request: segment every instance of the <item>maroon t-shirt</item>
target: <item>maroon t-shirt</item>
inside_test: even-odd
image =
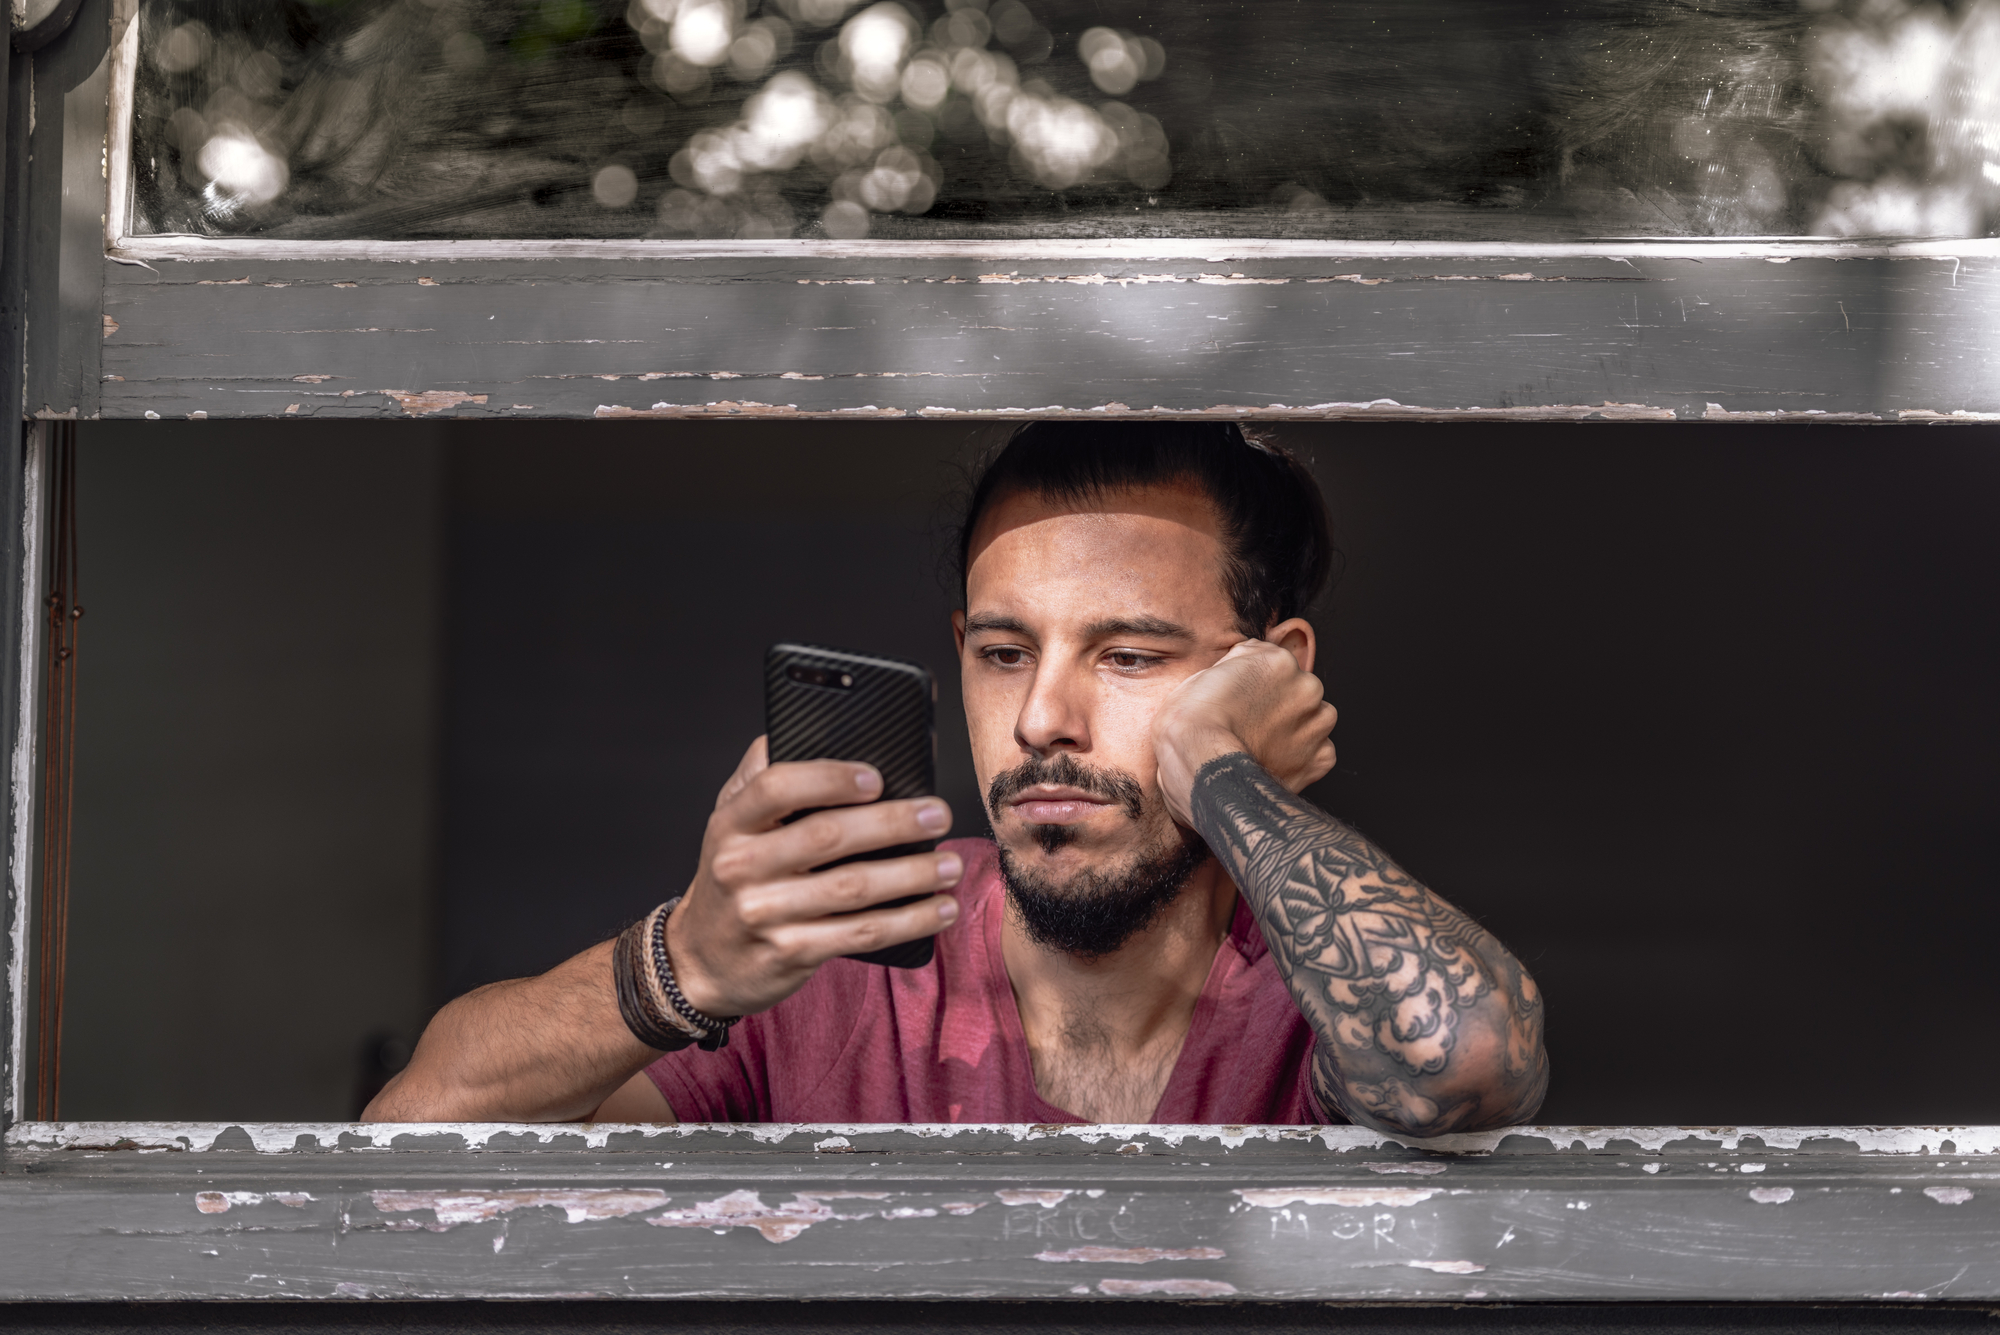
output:
[[[885,968],[845,959],[830,960],[792,997],[735,1025],[727,1048],[712,1053],[691,1047],[662,1057],[646,1070],[682,1122],[927,1123],[1073,1123],[1082,1120],[1038,1096],[1019,1012],[1002,958],[1001,930],[1006,898],[994,844],[983,840],[956,840],[944,845],[963,857],[968,871],[955,894],[963,908],[960,920],[938,936],[933,965],[915,970]],[[1313,1038],[1284,985],[1248,908],[1239,900],[1229,937],[1219,949],[1194,1010],[1186,1040],[1151,1122],[1185,1124],[1317,1124],[1323,1122],[1309,1088]]]

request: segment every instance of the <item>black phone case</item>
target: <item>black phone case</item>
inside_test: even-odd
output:
[[[864,762],[876,767],[884,779],[883,799],[905,799],[935,793],[935,680],[928,669],[915,662],[814,646],[787,643],[772,646],[766,654],[766,729],[771,762],[829,759]],[[933,938],[927,937],[850,957],[891,967],[914,968],[926,966],[933,957]],[[938,841],[930,840],[865,853],[829,864],[882,859],[932,851]],[[907,904],[926,896],[909,896],[876,907]],[[813,813],[798,812],[793,821]]]

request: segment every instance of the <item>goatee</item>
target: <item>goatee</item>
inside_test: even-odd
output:
[[[1166,846],[1150,849],[1122,872],[1110,873],[1093,868],[1076,873],[1060,886],[1018,864],[1003,845],[999,851],[999,862],[1009,901],[1018,914],[1029,939],[1036,945],[1091,961],[1114,953],[1147,927],[1181,894],[1195,871],[1211,856],[1200,836],[1173,825],[1174,838]]]

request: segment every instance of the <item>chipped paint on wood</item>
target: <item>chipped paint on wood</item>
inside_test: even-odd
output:
[[[1407,1206],[1419,1204],[1439,1194],[1439,1189],[1413,1188],[1295,1188],[1238,1189],[1236,1193],[1249,1205],[1275,1209],[1295,1204],[1314,1205],[1335,1205],[1353,1208],[1375,1206]]]
[[[195,1194],[196,1205],[199,1212],[211,1214],[226,1213],[232,1206],[262,1204],[267,1199],[292,1208],[302,1209],[314,1199],[310,1194],[301,1192],[274,1192],[268,1193],[203,1191]]]
[[[1365,242],[1247,238],[1131,238],[971,241],[789,241],[471,240],[461,241],[277,240],[176,235],[121,237],[113,256],[153,261],[256,260],[270,262],[333,261],[387,263],[531,262],[557,260],[760,260],[795,265],[804,262],[984,260],[988,261],[1161,260],[1206,263],[1258,260],[1528,258],[1837,259],[2000,259],[2000,241],[1973,238],[1871,242],[1721,238],[1624,238],[1575,243],[1445,241]]]
[[[29,884],[33,847],[37,757],[36,690],[18,689],[16,695],[16,715],[9,781],[11,841],[7,884],[9,900],[5,984],[10,1000],[6,1087],[0,1090],[0,1122],[12,1123],[26,1111],[26,959],[33,912]],[[17,683],[34,683],[42,649],[43,606],[40,592],[45,560],[41,497],[46,463],[48,428],[37,423],[27,428],[23,464],[19,542],[20,564]]]
[[[666,1205],[670,1197],[658,1189],[575,1188],[484,1192],[432,1190],[383,1190],[370,1193],[375,1208],[384,1214],[429,1210],[440,1229],[487,1221],[521,1209],[553,1208],[562,1210],[568,1223],[617,1218]]]
[[[436,390],[416,392],[385,389],[379,392],[394,400],[403,412],[411,416],[427,415],[468,403],[482,405],[487,402],[487,395],[448,390]],[[301,380],[307,377],[294,377]]]
[[[837,1191],[800,1195],[781,1205],[767,1207],[756,1190],[738,1190],[683,1210],[666,1211],[645,1221],[658,1227],[705,1228],[720,1233],[739,1227],[756,1229],[769,1243],[790,1242],[812,1225],[830,1220],[859,1220],[874,1217],[903,1219],[918,1217],[935,1217],[937,1212],[913,1207],[884,1211],[850,1209],[845,1212],[825,1203],[830,1200],[887,1200],[890,1193]]]
[[[1352,1128],[1140,1127],[679,1127],[387,1128],[226,1128],[148,1146],[132,1134],[89,1148],[34,1148],[17,1138],[0,1155],[0,1298],[860,1297],[1330,1300],[1448,1302],[1575,1300],[1865,1300],[1889,1293],[2000,1301],[2000,1194],[1982,1190],[2000,1169],[1995,1128],[1523,1128],[1472,1144],[1408,1146]],[[1446,1167],[1421,1185],[1383,1173],[1406,1164]],[[814,1148],[838,1135],[846,1153]]]
[[[1099,1282],[1098,1291],[1109,1296],[1150,1296],[1216,1298],[1234,1296],[1239,1292],[1234,1285],[1224,1281],[1179,1278],[1138,1280],[1106,1279]]]
[[[797,404],[772,404],[749,400],[726,400],[680,404],[662,401],[641,410],[620,405],[597,405],[592,416],[609,420],[669,420],[726,417],[771,418],[832,418],[862,416],[889,418],[1004,420],[1030,417],[1093,420],[1182,420],[1207,418],[1274,422],[1371,420],[1380,421],[1447,420],[1474,421],[1677,421],[1679,416],[1672,408],[1611,402],[1496,409],[1481,408],[1441,409],[1414,407],[1383,398],[1365,403],[1270,404],[1261,406],[1223,404],[1177,410],[1160,405],[1140,410],[1119,402],[1076,408],[1055,404],[1036,407],[998,407],[971,409],[935,406],[904,410],[870,405],[824,411],[802,411]],[[1825,417],[1824,413],[1787,414],[1748,414],[1754,420],[1795,420],[1801,417]],[[896,378],[900,373],[856,373],[850,378]]]
[[[1082,1262],[1096,1264],[1147,1264],[1160,1261],[1220,1260],[1228,1255],[1222,1249],[1211,1247],[1179,1248],[1127,1248],[1096,1246],[1085,1246],[1062,1251],[1044,1251],[1035,1255],[1037,1261],[1056,1263]]]
[[[1020,256],[980,265],[953,251],[850,250],[797,271],[810,251],[577,249],[445,269],[449,246],[425,249],[421,285],[406,264],[365,248],[306,259],[160,260],[154,270],[108,265],[105,309],[122,327],[103,347],[102,412],[113,417],[172,416],[322,416],[593,417],[601,419],[1106,416],[1212,416],[1250,420],[1964,422],[2000,416],[2000,390],[1984,353],[2000,334],[2000,254],[1844,247],[1779,249],[1705,246],[1620,246],[1470,250],[1221,247],[1153,260],[1102,254],[1087,265]],[[606,392],[661,380],[731,382],[728,396]],[[424,383],[395,393],[298,389],[308,373],[353,385],[394,384],[421,365]],[[339,308],[313,319],[314,301]]]
[[[1563,1152],[1619,1149],[1656,1153],[1679,1146],[1706,1145],[1725,1151],[1850,1151],[1867,1156],[2000,1155],[2000,1126],[1796,1127],[1662,1126],[1523,1127],[1426,1139],[1398,1137],[1355,1126],[1235,1126],[1155,1124],[951,1124],[291,1123],[21,1122],[9,1126],[0,1144],[12,1150],[158,1150],[204,1152],[241,1147],[268,1155],[413,1149],[607,1149],[613,1142],[663,1151],[691,1143],[721,1147],[794,1146],[805,1150],[832,1138],[855,1144],[977,1141],[1093,1147],[1130,1142],[1178,1151],[1211,1147],[1229,1152],[1251,1146],[1311,1145],[1338,1154],[1404,1147],[1458,1157],[1489,1155],[1504,1146]]]

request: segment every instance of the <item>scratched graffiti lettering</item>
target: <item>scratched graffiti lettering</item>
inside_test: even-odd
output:
[[[1139,1234],[1125,1207],[1113,1208],[1086,1202],[1075,1202],[1062,1207],[1038,1208],[1026,1205],[1012,1209],[1003,1217],[1002,1239],[1022,1237],[1043,1241],[1088,1243],[1109,1242],[1129,1243],[1139,1240]]]

